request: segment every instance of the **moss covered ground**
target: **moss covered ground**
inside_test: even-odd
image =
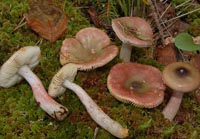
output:
[[[112,135],[102,129],[92,120],[79,100],[73,92],[67,90],[64,95],[55,100],[67,107],[71,113],[69,115],[64,121],[60,122],[56,121],[43,112],[36,103],[30,87],[27,82],[23,81],[18,84],[7,89],[0,88],[0,139],[84,139],[91,139],[94,137],[95,129],[99,128],[98,132],[97,139],[115,139]],[[181,139],[196,139],[200,137],[200,108],[195,99],[195,92],[185,95],[180,109],[174,121],[171,122],[163,118],[161,112],[168,100],[171,92],[170,90],[166,90],[166,96],[164,102],[158,107],[151,109],[138,108],[133,105],[120,102],[110,95],[106,83],[107,76],[111,67],[120,61],[117,56],[113,61],[103,67],[91,71],[83,72],[79,72],[75,80],[76,83],[83,87],[98,105],[111,117],[130,130],[130,135],[127,139],[156,139],[160,138]],[[17,30],[13,31],[23,17],[23,14],[27,12],[29,0],[0,0],[0,66],[17,50],[21,47],[31,45],[35,45],[41,38],[26,25],[23,26]],[[34,69],[34,73],[41,79],[46,89],[47,89],[53,76],[61,67],[59,60],[59,52],[63,39],[67,37],[72,37],[82,28],[92,26],[86,18],[82,14],[80,9],[74,7],[72,3],[65,0],[56,0],[57,4],[62,5],[64,11],[68,17],[68,30],[60,39],[53,43],[51,43],[44,39],[38,44],[42,52],[42,56],[39,65]],[[147,56],[147,50],[139,49],[135,49],[134,60],[137,62],[152,65],[162,69],[162,66],[158,64]],[[115,43],[121,45],[117,42],[112,42]]]

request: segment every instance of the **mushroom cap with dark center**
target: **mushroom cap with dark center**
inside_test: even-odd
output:
[[[116,98],[121,101],[126,102],[130,102],[136,105],[136,106],[148,108],[152,108],[157,106],[163,101],[164,97],[165,86],[162,80],[162,75],[160,71],[156,68],[151,66],[135,63],[129,62],[125,62],[123,63],[119,63],[112,67],[108,76],[107,81],[108,88],[111,94]]]
[[[183,62],[177,62],[167,65],[163,71],[163,79],[166,85],[173,89],[174,90],[180,92],[189,92],[195,90],[200,84],[200,74],[198,70],[199,69],[197,69],[191,65],[187,63]]]
[[[17,73],[19,69],[20,68],[25,65],[29,67],[31,69],[35,68],[38,64],[41,56],[40,48],[37,46],[27,46],[21,48],[10,57],[2,66],[0,70],[0,86],[3,87],[7,88],[12,86],[21,81],[23,78],[19,75]]]
[[[114,31],[120,40],[124,43],[138,47],[147,47],[152,45],[153,41],[153,33],[152,29],[150,25],[145,19],[138,17],[121,17],[112,20],[112,27]]]
[[[80,68],[78,69],[87,70],[99,67],[104,65],[111,61],[118,53],[118,47],[110,44],[110,39],[107,34],[103,31],[99,29],[93,27],[89,27],[81,30],[76,34],[75,38],[66,38],[63,42],[60,52],[60,63],[63,65],[69,63],[76,63]]]

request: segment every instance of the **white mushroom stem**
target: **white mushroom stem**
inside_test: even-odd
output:
[[[122,46],[120,50],[120,59],[121,59],[125,62],[130,62],[132,49],[132,46],[126,43],[122,43]]]
[[[28,82],[31,87],[35,98],[39,106],[52,117],[60,121],[61,121],[68,115],[68,111],[65,107],[58,103],[48,95],[42,83],[38,77],[32,72],[28,66],[23,66],[19,69],[18,74],[21,76]]]
[[[119,138],[124,138],[128,136],[128,130],[127,128],[123,128],[119,123],[113,120],[107,115],[102,111],[102,110],[90,97],[81,87],[76,84],[71,82],[67,80],[65,80],[63,84],[64,87],[68,88],[73,91],[78,96],[80,100],[84,105],[85,106],[87,111],[94,121],[98,124],[103,128],[109,132],[113,135]]]
[[[168,103],[165,107],[162,112],[165,118],[170,120],[171,121],[173,120],[177,113],[180,107],[181,101],[182,103],[183,93],[177,92],[173,92],[173,93]]]

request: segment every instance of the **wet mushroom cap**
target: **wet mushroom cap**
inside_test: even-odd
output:
[[[162,75],[160,71],[156,68],[151,66],[140,64],[129,62],[125,62],[123,63],[119,63],[112,67],[108,76],[107,81],[108,88],[111,94],[117,99],[123,102],[128,102],[132,103],[138,107],[151,108],[158,106],[163,101],[164,97],[165,86],[162,80]]]
[[[81,30],[76,34],[75,38],[66,38],[63,42],[60,52],[60,63],[63,65],[69,63],[75,63],[80,66],[79,67],[80,70],[89,70],[95,68],[100,67],[106,64],[112,60],[118,53],[118,47],[110,44],[110,39],[106,33],[99,29],[93,27],[89,27]]]
[[[191,65],[187,63],[183,62],[177,62],[167,65],[163,71],[163,79],[166,85],[173,89],[174,90],[180,92],[189,92],[195,90],[200,84],[200,74],[198,70],[199,69],[197,69]]]
[[[148,22],[144,19],[139,17],[121,17],[112,20],[112,27],[114,31],[120,40],[124,43],[138,47],[147,47],[151,45],[152,45],[153,41],[153,32],[151,27]]]
[[[2,66],[0,70],[0,86],[3,87],[7,88],[12,86],[21,81],[23,78],[19,75],[17,73],[20,67],[26,65],[31,69],[35,68],[38,64],[41,56],[40,48],[37,46],[27,46],[21,48],[12,55]]]

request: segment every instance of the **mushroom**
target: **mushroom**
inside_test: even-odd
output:
[[[124,63],[119,63],[113,66],[110,71],[107,80],[107,85],[110,92],[114,97],[120,101],[125,102],[129,102],[139,107],[150,108],[152,108],[158,106],[163,101],[164,97],[165,86],[162,80],[162,75],[160,71],[157,68],[147,65],[129,62],[122,62]]]
[[[110,44],[110,39],[106,33],[99,29],[93,27],[89,27],[81,30],[76,34],[75,38],[66,38],[63,42],[60,52],[60,61],[61,65],[63,65],[69,63],[75,63],[80,66],[79,67],[80,70],[87,70],[102,66],[104,65],[113,59],[118,53],[118,47],[115,46]]]
[[[52,117],[60,121],[64,119],[68,114],[68,109],[58,103],[50,97],[47,93],[40,80],[31,70],[37,66],[39,62],[40,56],[41,58],[40,48],[36,46],[27,46],[20,49],[11,56],[2,66],[0,70],[0,86],[6,88],[8,88],[14,85],[22,80],[23,78],[28,82],[32,89],[35,98],[40,107]]]
[[[57,91],[61,91],[58,93],[61,94],[60,92],[64,92],[65,90],[65,88],[67,88],[73,91],[78,97],[85,107],[87,111],[94,121],[98,124],[103,128],[109,132],[113,135],[119,138],[124,138],[128,136],[128,129],[124,128],[117,122],[113,120],[101,110],[101,109],[91,98],[81,87],[74,83],[72,83],[76,74],[77,73],[78,65],[70,63],[65,65],[55,74],[55,75],[52,80],[49,87],[49,95],[53,97],[55,97],[56,90]]]
[[[163,79],[164,83],[172,89],[173,89],[173,93],[168,103],[165,107],[162,112],[165,118],[170,120],[171,121],[173,120],[179,109],[183,96],[184,93],[193,91],[194,90],[199,87],[200,81],[200,74],[198,70],[196,68],[189,64],[184,62],[177,62],[167,65],[163,71]]]
[[[152,45],[153,41],[153,34],[152,29],[148,22],[142,18],[138,17],[121,17],[112,20],[112,27],[114,31],[118,37],[122,42],[122,46],[120,52],[120,58],[125,62],[129,62],[131,57],[132,46],[141,47],[147,47]]]

